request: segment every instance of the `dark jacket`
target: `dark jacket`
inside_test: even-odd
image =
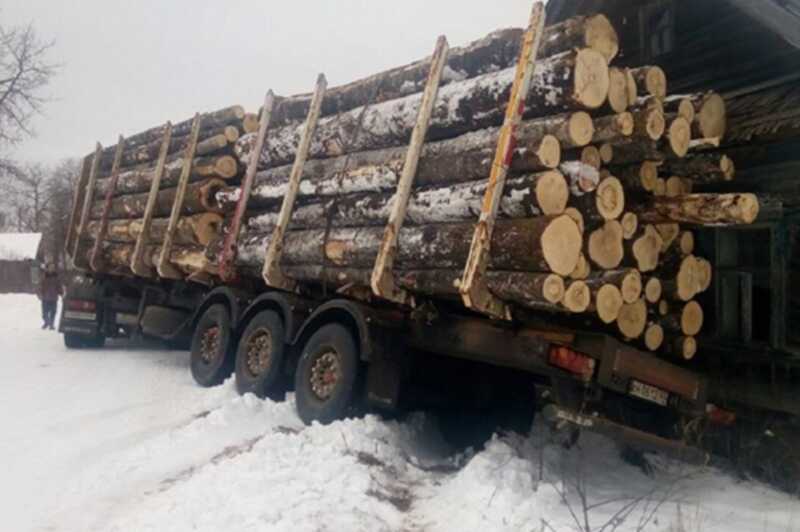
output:
[[[46,273],[42,276],[39,291],[39,295],[42,301],[57,301],[62,292],[62,287],[57,273]]]

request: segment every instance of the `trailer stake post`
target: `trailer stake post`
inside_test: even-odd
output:
[[[543,2],[534,2],[529,25],[525,33],[505,118],[499,137],[496,152],[482,206],[479,220],[475,228],[469,255],[459,289],[466,307],[498,319],[511,320],[510,307],[489,291],[484,276],[489,262],[491,241],[498,209],[516,142],[515,134],[524,112],[525,100],[529,91],[541,38],[544,28],[545,11]]]
[[[73,248],[77,233],[77,225],[79,221],[83,198],[82,192],[85,192],[86,187],[91,164],[91,154],[82,158],[80,173],[75,187],[68,225],[68,228],[65,247],[65,251],[69,264],[74,267],[74,261]]]
[[[280,261],[282,257],[285,233],[289,223],[299,189],[304,166],[319,117],[322,103],[327,87],[327,82],[324,74],[319,74],[316,86],[307,117],[301,140],[298,147],[280,212],[267,250],[262,274],[265,282],[268,286],[288,291],[293,291],[297,283],[284,275],[280,266]],[[259,152],[256,157],[260,156]]]
[[[143,277],[153,277],[154,273],[152,269],[145,264],[144,259],[145,250],[149,244],[150,238],[150,231],[156,203],[159,190],[164,171],[172,135],[172,123],[168,121],[164,127],[164,132],[155,171],[149,192],[145,209],[142,219],[142,224],[141,231],[137,239],[132,257],[130,266],[132,271],[137,275]]]
[[[174,237],[182,212],[187,186],[191,173],[202,120],[201,116],[198,112],[193,119],[189,142],[185,152],[183,168],[178,183],[175,198],[160,254],[157,267],[158,275],[164,278],[181,280],[185,277],[177,268],[170,263]]]
[[[233,280],[236,276],[234,263],[236,256],[236,251],[241,225],[251,193],[254,180],[257,172],[259,159],[263,149],[270,122],[275,101],[274,91],[270,90],[266,94],[260,117],[259,128],[256,138],[255,147],[249,162],[244,179],[240,188],[240,194],[233,217],[228,228],[228,232],[225,236],[219,267],[219,275],[222,280],[228,282]]]
[[[416,123],[412,133],[403,168],[388,221],[371,276],[371,289],[376,296],[401,304],[409,304],[413,306],[413,297],[404,290],[396,285],[393,269],[399,233],[406,215],[408,203],[422,150],[440,85],[442,73],[447,61],[449,46],[445,36],[440,36],[437,41],[425,90],[422,99]]]
[[[102,243],[106,236],[108,227],[113,198],[119,177],[121,162],[125,146],[125,138],[120,134],[114,156],[110,178],[103,204],[103,209],[100,221],[100,225],[92,251],[89,263],[91,269],[96,272],[102,267]]]
[[[97,177],[103,148],[101,144],[97,142],[83,200],[83,205],[74,244],[73,257],[73,264],[77,270],[87,270],[88,266],[88,257],[83,257],[79,256],[80,244],[82,238],[84,237],[89,220],[95,193]]]

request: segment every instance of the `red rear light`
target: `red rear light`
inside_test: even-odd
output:
[[[88,312],[94,312],[96,309],[96,302],[89,300],[69,300],[65,303],[68,310]]]
[[[709,403],[706,407],[706,413],[709,420],[712,424],[720,426],[730,426],[734,424],[736,420],[736,413],[720,408],[715,405]]]
[[[594,359],[563,346],[553,346],[550,350],[548,360],[550,364],[577,375],[581,377],[582,380],[587,381],[591,380],[594,372],[596,363]]]

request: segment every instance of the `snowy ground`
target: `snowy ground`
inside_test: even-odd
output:
[[[619,510],[630,509],[619,530],[637,530],[638,524],[649,517],[645,531],[800,531],[800,502],[758,484],[736,480],[722,472],[656,460],[653,478],[621,461],[613,445],[602,438],[582,436],[579,448],[566,451],[537,437],[498,436],[479,452],[456,453],[444,444],[431,419],[419,413],[399,422],[386,422],[374,416],[323,426],[304,427],[295,415],[292,401],[279,403],[238,396],[231,382],[209,391],[195,387],[188,373],[188,354],[143,347],[111,347],[101,351],[65,351],[59,334],[38,330],[38,302],[32,296],[0,296],[0,428],[0,530],[177,530],[406,531],[575,530],[572,512],[582,522],[584,511],[574,484],[582,485],[592,508],[588,516],[596,530]]]

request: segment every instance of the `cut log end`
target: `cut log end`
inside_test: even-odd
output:
[[[588,254],[591,261],[601,268],[609,270],[618,267],[622,260],[624,255],[623,236],[623,230],[621,224],[615,220],[607,222],[600,228],[592,232],[589,237],[588,246]]]
[[[596,109],[602,106],[607,99],[609,88],[609,69],[607,60],[599,51],[588,48],[577,51],[575,62],[573,99],[587,109]]]
[[[658,265],[660,255],[663,241],[657,230],[653,226],[649,225],[645,227],[644,234],[635,241],[632,247],[633,256],[637,264],[637,268],[642,272],[649,272],[655,270]]]
[[[628,98],[628,106],[631,107],[635,105],[638,99],[638,88],[636,80],[633,74],[631,69],[627,68],[625,70]]]
[[[690,336],[682,336],[673,340],[673,349],[675,354],[687,361],[693,360],[697,352],[697,343],[695,338]]]
[[[582,235],[585,230],[585,223],[583,215],[579,210],[573,207],[568,207],[564,212],[564,214],[570,217],[574,221],[578,228]]]
[[[693,104],[691,98],[685,97],[681,98],[677,109],[678,115],[686,119],[689,123],[693,123],[695,121],[696,115],[695,109]]]
[[[700,137],[706,138],[715,137],[723,137],[727,128],[727,114],[725,100],[718,94],[714,93],[710,93],[701,100],[698,107],[695,122]]]
[[[680,177],[674,176],[667,179],[665,183],[665,195],[668,197],[676,197],[681,195],[690,193],[690,186],[687,181]]]
[[[641,274],[636,270],[630,270],[623,278],[621,285],[621,293],[624,303],[628,304],[633,303],[640,299],[642,292],[642,281]]]
[[[713,277],[713,268],[710,262],[703,258],[697,259],[697,292],[702,293],[706,291],[710,288]]]
[[[562,154],[561,145],[557,138],[552,135],[545,135],[540,142],[536,150],[536,156],[540,164],[546,168],[550,168],[553,169],[558,167],[561,161]]]
[[[635,213],[627,212],[622,216],[621,223],[623,231],[623,237],[625,240],[629,240],[633,238],[636,234],[638,229],[638,217]]]
[[[592,140],[595,131],[593,121],[589,114],[581,111],[570,114],[568,125],[568,133],[569,137],[576,147],[580,147],[588,145]]]
[[[580,258],[582,243],[582,234],[574,220],[567,215],[561,215],[550,222],[540,238],[540,245],[546,262],[552,272],[567,277],[576,267]]]
[[[689,150],[692,136],[691,131],[691,125],[684,117],[678,117],[673,120],[669,126],[668,135],[669,146],[673,153],[678,157],[685,157]]]
[[[596,196],[596,206],[599,214],[606,220],[616,220],[622,213],[625,206],[625,194],[622,184],[616,177],[610,176],[600,182],[597,189]]]
[[[665,300],[661,300],[658,305],[657,311],[660,316],[664,316],[668,315],[670,310],[670,306],[668,302]]]
[[[583,313],[588,309],[591,302],[591,292],[587,284],[582,281],[578,280],[572,282],[566,290],[562,303],[566,309],[574,313]]]
[[[625,338],[632,339],[637,339],[644,333],[647,323],[647,310],[646,303],[641,299],[633,303],[625,304],[621,307],[617,321],[618,330]]]
[[[581,151],[581,161],[582,163],[598,170],[602,167],[602,158],[598,148],[592,145],[584,147]]]
[[[569,276],[570,279],[579,280],[585,280],[591,273],[591,267],[584,254],[582,253],[575,269]]]
[[[563,301],[565,293],[565,284],[563,278],[554,274],[552,274],[547,276],[542,286],[542,294],[545,300],[553,304],[557,304]]]
[[[720,159],[720,169],[723,175],[725,181],[729,181],[733,179],[736,172],[735,168],[735,164],[731,158],[724,154]]]
[[[601,14],[597,14],[588,18],[585,24],[585,44],[586,46],[599,52],[605,58],[607,63],[610,63],[617,55],[619,51],[619,40],[617,32],[606,16]]]
[[[618,319],[620,311],[624,303],[620,290],[615,286],[611,284],[605,284],[597,291],[595,305],[597,314],[600,320],[606,324],[612,324]]]
[[[566,208],[568,200],[570,195],[567,183],[563,175],[557,171],[551,171],[543,173],[537,180],[535,187],[535,193],[537,204],[544,215],[555,215],[562,214]]]
[[[613,161],[613,145],[609,143],[604,143],[598,149],[602,163],[607,165]]]
[[[649,279],[645,285],[644,289],[645,299],[649,303],[654,304],[658,303],[661,299],[663,291],[662,282],[657,278],[654,277]]]
[[[193,229],[198,243],[203,246],[207,246],[221,234],[224,223],[224,219],[220,214],[214,213],[203,213],[192,217],[184,217],[183,220],[189,221],[191,220],[194,225]]]
[[[695,240],[694,233],[690,231],[684,231],[680,236],[679,243],[679,247],[681,254],[685,256],[690,255],[694,252],[695,246]]]
[[[682,311],[680,321],[681,331],[688,336],[696,336],[702,328],[704,321],[704,313],[700,304],[695,301],[691,301],[685,305]]]
[[[664,339],[664,329],[658,324],[653,323],[648,325],[645,332],[644,341],[646,347],[651,351],[655,352],[662,346]]]
[[[667,78],[665,72],[660,67],[654,66],[650,66],[648,67],[643,67],[645,71],[643,76],[644,88],[647,93],[662,101],[667,95]]]
[[[674,242],[678,237],[680,233],[680,226],[677,224],[656,224],[656,229],[662,240],[661,251],[663,253],[667,252]]]
[[[615,67],[609,68],[609,80],[608,103],[610,108],[616,113],[623,113],[628,109],[629,105],[628,91],[629,89],[628,82],[628,78],[624,69]]]

